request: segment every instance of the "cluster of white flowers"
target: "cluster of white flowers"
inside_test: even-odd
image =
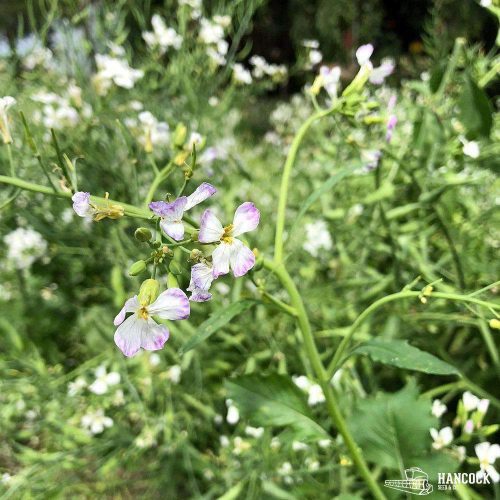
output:
[[[186,6],[190,8],[191,9],[190,16],[191,18],[195,20],[200,18],[202,14],[202,0],[179,0],[179,2],[178,2],[180,6]]]
[[[20,58],[24,68],[30,71],[34,69],[38,66],[42,67],[45,69],[53,69],[53,55],[50,49],[44,47],[42,42],[34,33],[19,39],[16,41],[16,53]]]
[[[113,84],[119,87],[127,89],[133,88],[137,80],[141,79],[145,75],[142,70],[131,68],[128,62],[125,58],[125,52],[121,47],[113,46],[112,51],[113,55],[109,55],[97,54],[95,57],[97,69],[97,73],[93,77],[92,81],[97,93],[103,96],[107,94]]]
[[[319,64],[323,59],[323,55],[319,48],[319,42],[316,40],[303,40],[302,45],[307,49],[306,69],[311,69],[315,66]]]
[[[183,40],[182,36],[177,33],[173,28],[167,27],[163,19],[158,14],[154,14],[151,20],[153,31],[147,31],[142,34],[144,40],[150,48],[159,50],[160,54],[164,54],[171,47],[177,50],[181,47]]]
[[[253,81],[251,72],[240,63],[235,63],[233,66],[233,71],[232,75],[235,83],[245,85],[250,85]]]
[[[312,382],[305,376],[293,376],[292,378],[294,383],[302,390],[308,394],[308,402],[309,406],[314,406],[325,401],[325,397],[322,388],[317,384]]]
[[[45,255],[48,247],[47,243],[40,233],[30,228],[18,228],[4,236],[4,241],[7,246],[7,259],[18,269],[27,269],[38,259]]]
[[[100,365],[95,371],[95,379],[93,383],[89,386],[89,391],[95,394],[100,395],[107,393],[110,387],[119,384],[121,380],[121,375],[117,372],[107,372],[105,365]]]
[[[105,415],[103,409],[98,409],[94,411],[90,410],[82,417],[81,422],[82,427],[88,431],[92,435],[96,435],[102,433],[105,429],[113,426],[113,420]]]
[[[255,55],[250,58],[249,62],[253,67],[252,72],[253,78],[260,79],[266,76],[268,76],[275,80],[281,81],[286,77],[287,73],[287,69],[285,65],[281,65],[271,64],[266,61],[264,57],[257,55]]]
[[[229,45],[225,38],[225,29],[231,24],[231,16],[226,16],[216,15],[211,19],[201,18],[200,23],[199,40],[206,45],[206,52],[211,61],[217,66],[222,66],[226,64],[226,56],[228,51]]]
[[[321,251],[327,251],[331,250],[333,245],[331,236],[326,223],[324,220],[319,220],[306,224],[305,227],[306,237],[302,247],[314,257],[318,257]]]
[[[168,123],[160,121],[149,111],[144,111],[139,113],[137,119],[133,118],[127,118],[124,123],[130,130],[144,148],[145,151],[149,153],[155,150],[155,147],[168,145],[170,138],[170,133]]]
[[[69,83],[65,95],[61,96],[53,92],[40,91],[32,95],[31,99],[36,102],[43,104],[43,109],[36,111],[33,115],[33,120],[37,123],[42,123],[46,129],[51,129],[62,130],[77,126],[81,117],[88,118],[92,115],[92,109],[89,104],[82,102],[82,89],[73,83]]]

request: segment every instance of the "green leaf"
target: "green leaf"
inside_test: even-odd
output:
[[[265,376],[254,374],[249,374],[225,381],[230,397],[235,401],[242,415],[250,421],[252,425],[268,427],[269,426],[290,426],[294,431],[294,436],[298,439],[313,439],[329,437],[327,432],[314,421],[306,400],[305,394],[298,388],[288,376],[275,374]]]
[[[349,426],[366,459],[383,467],[400,471],[412,467],[420,467],[428,474],[430,479],[436,477],[438,472],[453,472],[458,465],[457,461],[443,452],[434,452],[431,445],[430,428],[438,426],[438,421],[431,413],[431,401],[427,399],[420,399],[416,385],[412,382],[395,394],[381,393],[374,397],[359,402],[348,421]]]
[[[181,355],[192,349],[215,333],[221,328],[231,321],[234,317],[247,310],[259,302],[249,299],[245,299],[233,303],[229,307],[223,308],[213,314],[204,322],[199,326],[196,333],[180,348],[179,353]]]
[[[408,344],[407,341],[399,340],[373,339],[360,345],[351,352],[355,355],[358,354],[367,355],[374,361],[400,368],[418,371],[426,373],[441,375],[458,375],[459,371],[454,367],[429,353],[421,350]]]
[[[486,94],[475,82],[469,75],[466,75],[462,94],[458,102],[460,114],[460,120],[466,129],[468,138],[473,139],[480,136],[489,137],[493,122],[492,113],[492,107]]]

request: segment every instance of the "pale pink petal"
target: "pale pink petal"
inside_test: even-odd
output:
[[[369,61],[374,49],[372,44],[367,44],[359,47],[356,52],[356,58],[358,62],[359,65],[361,66]]]
[[[169,338],[169,329],[162,325],[158,325],[153,319],[149,318],[147,322],[147,329],[143,330],[141,338],[141,347],[146,350],[153,351],[161,349]]]
[[[254,266],[255,262],[255,256],[252,251],[239,240],[235,239],[232,245],[232,250],[230,258],[230,265],[232,270],[235,277],[239,277],[244,275]]]
[[[160,223],[160,226],[163,232],[175,240],[178,241],[182,240],[184,236],[184,231],[185,231],[183,223],[180,221],[170,221],[162,219]]]
[[[203,214],[201,220],[200,229],[198,239],[201,243],[210,243],[219,241],[224,233],[224,228],[219,220],[211,210],[207,209]]]
[[[260,213],[253,203],[249,202],[245,202],[237,208],[234,216],[233,223],[233,229],[231,233],[232,236],[237,236],[242,234],[254,230],[258,226],[260,218]]]
[[[217,190],[209,183],[202,183],[192,194],[187,197],[187,201],[186,205],[184,209],[185,211],[190,209],[194,206],[198,204],[215,194]]]
[[[73,205],[73,209],[78,216],[83,217],[88,217],[92,215],[93,210],[90,204],[90,193],[86,192],[76,192],[72,197]]]
[[[217,247],[212,254],[213,268],[213,273],[215,279],[222,275],[229,273],[229,265],[232,249],[232,244],[223,242],[221,242]]]
[[[115,344],[118,346],[125,356],[130,357],[134,356],[140,349],[143,332],[148,329],[147,322],[135,314],[126,319],[117,329],[114,335]]]
[[[190,313],[190,307],[188,299],[185,293],[180,288],[170,288],[160,294],[156,300],[147,308],[149,313],[149,314],[158,316],[163,319],[176,320],[180,320],[188,318]]]
[[[393,62],[389,60],[382,62],[381,66],[374,68],[370,74],[369,81],[373,84],[379,85],[383,83],[386,77],[388,77],[394,70],[395,66]]]
[[[199,263],[191,267],[191,277],[190,284],[187,290],[190,291],[194,291],[195,289],[199,289],[208,291],[214,278],[213,273],[212,267],[204,263]]]
[[[137,296],[134,296],[126,301],[123,307],[115,318],[114,321],[114,325],[117,326],[121,324],[125,319],[126,313],[131,312],[135,312],[140,307]]]
[[[169,203],[161,201],[157,202],[153,202],[149,204],[149,208],[157,215],[168,221],[180,221],[183,215],[187,201],[187,197],[182,196],[173,202]]]

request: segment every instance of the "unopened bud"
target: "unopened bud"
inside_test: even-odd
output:
[[[176,277],[172,273],[168,273],[167,278],[167,287],[170,288],[179,288],[179,284]]]
[[[193,262],[197,262],[203,257],[203,253],[198,249],[193,249],[190,254],[189,259],[189,260]]]
[[[183,146],[186,139],[187,133],[187,128],[183,123],[179,123],[176,127],[173,137],[174,146],[180,148]]]
[[[151,231],[147,228],[143,227],[140,227],[135,231],[134,236],[138,241],[145,242],[149,241],[152,237],[152,235]]]
[[[146,268],[146,263],[144,260],[141,260],[137,261],[131,265],[127,273],[131,276],[136,276],[143,272]]]
[[[146,279],[142,284],[138,295],[139,303],[144,306],[151,304],[159,295],[160,285],[158,281],[154,279]]]
[[[494,318],[490,320],[489,323],[490,328],[500,330],[500,320],[498,319]]]

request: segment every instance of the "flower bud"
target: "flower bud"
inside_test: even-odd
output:
[[[180,265],[176,262],[175,261],[171,261],[169,265],[169,271],[174,275],[181,275],[182,273],[182,269]]]
[[[360,69],[358,73],[352,81],[344,90],[342,94],[343,97],[347,97],[354,94],[359,94],[363,89],[369,78],[372,71],[371,65],[367,64],[363,64]]]
[[[176,127],[175,132],[174,130],[173,140],[174,146],[180,148],[183,146],[186,139],[187,133],[187,128],[183,123],[179,123]]]
[[[159,295],[160,285],[158,281],[154,279],[146,279],[142,284],[138,295],[139,303],[144,306],[151,304]]]
[[[203,257],[203,253],[198,249],[194,248],[196,249],[191,250],[190,257],[189,255],[189,260],[193,262],[197,262]]]
[[[179,288],[179,284],[176,277],[171,273],[168,273],[167,278],[167,287],[170,288]]]
[[[489,324],[490,328],[500,330],[500,320],[495,318],[491,319],[490,318]]]
[[[131,276],[136,276],[143,272],[146,268],[146,263],[144,260],[141,260],[137,261],[131,265],[127,273]]]
[[[138,241],[145,242],[149,241],[152,237],[152,235],[151,231],[147,228],[143,227],[140,227],[135,231],[134,236]]]

